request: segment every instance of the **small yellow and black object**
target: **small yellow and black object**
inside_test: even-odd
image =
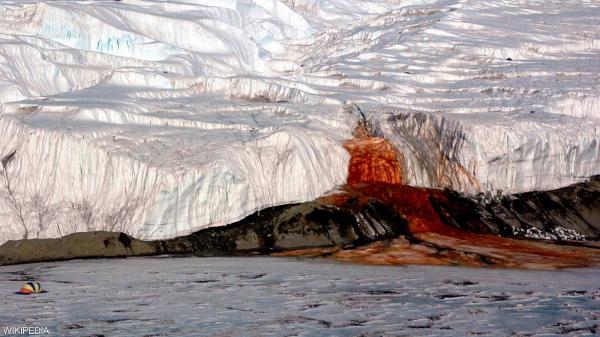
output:
[[[29,281],[31,282],[29,282],[25,283],[17,293],[18,294],[27,295],[41,293],[45,292],[42,288],[40,284],[41,283]]]

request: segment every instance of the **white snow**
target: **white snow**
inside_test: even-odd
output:
[[[588,269],[545,272],[534,271],[435,267],[389,267],[340,264],[321,260],[300,260],[263,258],[138,258],[113,260],[88,260],[0,267],[0,324],[4,326],[34,326],[47,327],[53,336],[275,336],[452,336],[594,336],[600,322],[598,310],[600,270]],[[13,294],[28,280],[38,281],[48,293],[26,296]]]
[[[169,238],[208,227],[227,224],[266,206],[310,200],[345,182],[349,156],[342,146],[359,118],[346,107],[357,104],[402,152],[408,183],[421,186],[447,186],[467,192],[500,190],[512,192],[557,188],[600,173],[600,28],[600,4],[596,1],[544,1],[502,0],[490,2],[453,0],[402,1],[314,0],[166,1],[134,0],[112,1],[6,1],[0,2],[0,157],[17,151],[0,180],[0,242],[26,237],[55,237],[76,231],[100,229],[121,230],[143,239]]]
[[[575,230],[565,228],[558,226],[560,227],[553,228],[550,232],[539,229],[535,227],[530,227],[525,229],[521,228],[513,228],[513,235],[522,235],[528,238],[536,239],[551,240],[585,240],[586,236],[575,231]]]

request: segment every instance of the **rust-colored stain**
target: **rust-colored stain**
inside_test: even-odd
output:
[[[551,269],[571,267],[581,267],[600,263],[600,249],[589,247],[580,247],[530,240],[521,240],[501,237],[493,235],[468,232],[447,224],[442,219],[432,204],[431,200],[450,202],[442,189],[420,188],[403,185],[400,156],[390,142],[382,138],[370,137],[363,134],[353,140],[348,141],[345,145],[351,155],[347,185],[343,187],[339,193],[320,198],[320,202],[344,208],[348,207],[349,201],[363,203],[374,198],[394,208],[396,212],[405,218],[409,225],[407,235],[391,240],[378,242],[352,249],[343,250],[339,248],[313,249],[287,252],[280,255],[307,256],[326,255],[339,260],[357,263],[396,265],[414,264],[433,265],[457,265],[477,267],[494,267],[540,269]]]
[[[378,137],[370,137],[358,129],[355,133],[357,137],[346,142],[344,146],[351,156],[348,172],[347,184],[366,183],[378,183],[403,184],[400,156],[393,145],[386,139]]]
[[[444,223],[430,201],[436,199],[448,202],[443,190],[411,187],[405,185],[383,184],[357,184],[347,186],[341,193],[322,198],[322,202],[328,203],[341,207],[349,200],[365,202],[370,198],[375,198],[391,206],[409,222],[408,234],[413,242],[404,237],[400,237],[391,241],[379,242],[349,250],[337,250],[330,255],[334,258],[345,261],[360,263],[397,265],[414,264],[437,265],[457,265],[477,267],[494,267],[540,269],[550,269],[587,266],[594,263],[600,263],[600,249],[554,244],[540,241],[506,238],[488,234],[471,233]]]

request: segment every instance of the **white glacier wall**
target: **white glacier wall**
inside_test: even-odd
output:
[[[124,231],[141,238],[165,238],[187,234],[200,228],[227,224],[263,208],[283,203],[298,202],[316,198],[344,181],[348,155],[339,143],[320,133],[280,126],[265,132],[257,130],[245,140],[238,139],[240,130],[187,126],[174,127],[191,130],[178,130],[169,138],[170,127],[128,124],[121,135],[114,135],[111,130],[98,130],[78,121],[71,123],[61,132],[52,131],[61,121],[40,114],[31,118],[28,127],[10,118],[0,120],[2,131],[2,158],[15,153],[3,172],[2,210],[5,223],[0,233],[5,239],[16,239],[28,234],[30,238],[63,235],[67,233],[102,229]],[[208,137],[211,133],[212,144],[197,142],[194,138]],[[129,150],[143,155],[135,158],[125,155]],[[205,145],[214,147],[211,153],[203,153]],[[69,133],[76,128],[79,134]],[[147,128],[155,128],[154,132],[148,132]]]
[[[518,192],[560,187],[600,173],[600,28],[600,2],[581,0],[551,1],[503,0],[487,2],[456,0],[359,1],[355,0],[245,0],[157,1],[153,0],[89,1],[8,0],[0,2],[0,159],[4,158],[0,179],[0,243],[10,239],[60,236],[71,232],[101,229],[120,230],[143,239],[160,239],[186,234],[203,228],[228,224],[267,206],[310,200],[345,182],[349,157],[343,146],[357,124],[358,114],[347,107],[358,105],[365,114],[400,151],[406,182],[419,186],[441,186],[469,192]]]

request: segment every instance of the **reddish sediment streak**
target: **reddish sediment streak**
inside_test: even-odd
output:
[[[399,184],[403,183],[402,171],[398,153],[393,145],[385,139],[377,137],[360,137],[362,138],[347,141],[344,146],[351,155],[348,172],[347,184],[351,185],[358,183],[378,183]]]
[[[411,187],[404,184],[401,156],[393,145],[385,139],[377,137],[369,137],[364,135],[346,142],[345,147],[351,155],[348,171],[347,185],[343,187],[340,193],[321,198],[321,202],[345,208],[349,199],[366,203],[370,198],[374,198],[392,207],[407,220],[409,235],[421,243],[415,244],[401,238],[384,243],[376,243],[350,250],[342,250],[335,252],[332,256],[338,259],[362,263],[387,264],[420,264],[486,266],[543,269],[584,266],[600,262],[600,257],[597,249],[558,245],[536,241],[505,238],[493,235],[468,232],[445,223],[431,203],[434,198],[440,201],[449,202],[443,190]]]

